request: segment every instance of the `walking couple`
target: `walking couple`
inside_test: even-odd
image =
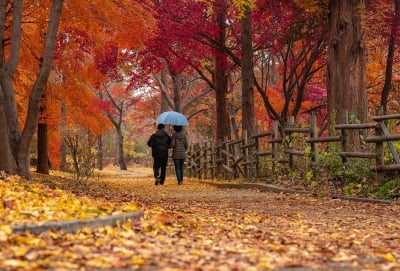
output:
[[[172,157],[174,162],[176,176],[178,184],[183,184],[183,171],[184,163],[186,152],[188,146],[187,139],[183,131],[181,126],[173,125],[174,133],[170,136],[164,131],[165,125],[160,123],[157,127],[157,131],[151,135],[147,143],[148,146],[152,148],[153,164],[153,169],[155,180],[155,185],[163,185],[165,181],[166,173],[166,168],[168,160],[168,149],[171,148],[173,149],[173,153]]]

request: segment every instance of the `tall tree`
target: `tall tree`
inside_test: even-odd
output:
[[[252,33],[252,14],[251,7],[247,6],[241,19],[241,66],[242,88],[242,129],[253,133],[254,127],[254,90],[253,76],[254,72],[253,67],[253,56]]]
[[[353,113],[362,122],[367,121],[367,108],[366,73],[365,40],[361,21],[364,11],[364,0],[329,0],[329,28],[330,26],[327,68],[327,97],[328,111],[331,123],[335,114],[337,123],[344,123],[345,119],[344,112]],[[355,146],[358,139],[358,136],[352,136],[353,144]]]
[[[216,138],[218,138],[230,135],[229,113],[227,103],[227,80],[229,73],[229,69],[231,64],[223,51],[224,47],[217,44],[226,44],[227,18],[227,5],[225,0],[218,0],[217,3],[213,3],[210,10],[207,10],[207,6],[204,2],[196,1],[187,1],[165,0],[159,3],[157,7],[157,18],[159,21],[159,31],[157,36],[147,43],[147,51],[153,55],[154,59],[158,59],[158,66],[162,67],[166,65],[169,70],[175,73],[190,72],[197,71],[202,78],[209,84],[209,87],[214,89],[216,104],[215,109],[217,112],[214,118],[217,122],[213,122],[216,132]]]
[[[229,114],[227,102],[227,98],[228,84],[227,80],[228,76],[228,60],[226,54],[221,50],[215,50],[215,63],[213,79],[214,79],[215,90],[216,100],[217,120],[216,139],[222,139],[225,137],[230,135],[230,129]],[[224,48],[226,45],[227,18],[226,9],[226,0],[216,0],[213,6],[214,8],[216,25],[217,25],[216,39],[221,48]]]
[[[126,110],[126,106],[132,103],[133,98],[129,94],[114,97],[113,87],[128,88],[127,85],[131,86],[142,83],[149,76],[131,76],[138,70],[131,66],[139,62],[135,57],[137,52],[142,46],[144,41],[152,36],[154,21],[151,10],[139,1],[124,0],[112,1],[93,0],[88,2],[76,1],[70,1],[66,6],[64,12],[69,19],[62,21],[62,30],[59,34],[58,48],[55,68],[55,75],[60,78],[53,94],[58,96],[58,100],[63,101],[65,106],[65,116],[59,120],[73,126],[75,122],[82,129],[87,129],[93,134],[97,135],[99,140],[101,134],[107,132],[113,125],[117,133],[117,149],[123,149],[122,136],[123,127],[122,118],[120,123],[117,115],[118,107],[108,112],[115,122],[113,124],[102,109],[111,109],[108,105],[103,108],[99,107],[98,99],[94,99],[93,92],[106,91],[103,86],[107,88],[112,97],[112,100],[103,92],[103,99],[111,104],[113,98],[119,107],[123,102],[122,110]],[[122,151],[115,151],[117,164],[126,170],[126,164],[124,160]],[[79,121],[90,115],[89,111],[92,115],[92,121]],[[121,87],[122,76],[125,81],[125,86]],[[101,160],[99,151],[98,162]],[[100,121],[102,127],[97,127]],[[102,146],[99,141],[98,147]]]
[[[48,128],[47,124],[43,119],[45,115],[46,108],[45,103],[45,95],[43,95],[40,108],[40,115],[38,123],[37,132],[37,160],[36,171],[39,173],[45,174],[49,174],[49,167],[48,144]]]
[[[49,77],[52,65],[55,48],[56,36],[61,15],[63,0],[53,0],[48,21],[48,26],[41,61],[41,66],[30,94],[24,126],[21,133],[19,129],[15,95],[13,84],[14,76],[18,65],[21,40],[23,5],[22,0],[16,0],[12,2],[4,1],[0,1],[0,38],[3,42],[0,46],[0,84],[6,103],[6,116],[7,123],[0,124],[3,127],[7,126],[9,131],[9,144],[12,150],[12,157],[6,156],[8,153],[0,154],[3,158],[12,160],[17,166],[17,172],[11,168],[4,169],[11,173],[17,173],[27,178],[31,178],[30,170],[29,155],[30,147],[34,132],[37,126],[40,104],[40,100]],[[12,20],[12,31],[10,35],[11,43],[10,54],[6,60],[7,51],[5,47],[6,43],[4,42],[7,38],[5,35],[7,9],[11,7],[11,3],[13,12]]]
[[[6,109],[4,96],[2,91],[0,91],[0,124],[2,124],[3,129],[0,129],[0,154],[3,158],[4,159],[0,159],[0,171],[4,171],[8,173],[11,173],[16,172],[16,167],[15,160],[11,158],[13,157],[9,142],[9,133],[7,124]]]
[[[389,95],[392,88],[393,68],[396,44],[398,43],[400,31],[400,0],[393,0],[394,8],[393,15],[390,19],[389,23],[391,27],[390,31],[386,61],[385,78],[385,82],[382,90],[381,101],[381,105],[383,109],[383,113],[386,114],[387,112],[387,108]]]

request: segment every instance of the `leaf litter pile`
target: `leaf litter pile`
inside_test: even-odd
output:
[[[13,177],[0,181],[0,270],[192,270],[372,270],[400,270],[400,206],[356,202],[313,197],[306,195],[280,194],[241,189],[219,189],[194,179],[185,179],[184,185],[177,185],[174,177],[167,178],[165,186],[155,186],[152,178],[134,174],[113,175],[109,174],[92,181],[78,182],[61,177],[36,175],[30,182]],[[78,219],[94,218],[137,211],[144,211],[143,218],[122,223],[115,227],[107,226],[95,229],[84,228],[75,233],[67,233],[60,231],[46,231],[40,234],[12,232],[12,226]]]

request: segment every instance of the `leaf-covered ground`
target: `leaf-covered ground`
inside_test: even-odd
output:
[[[372,270],[400,270],[400,206],[372,204],[312,197],[304,195],[279,194],[240,189],[218,189],[192,179],[186,179],[183,185],[177,185],[173,177],[168,178],[164,186],[155,186],[152,178],[142,172],[134,171],[129,174],[109,174],[87,183],[77,183],[63,178],[36,176],[32,183],[21,180],[0,180],[0,270],[188,270]],[[28,233],[12,233],[9,226],[27,223],[41,223],[63,219],[88,218],[133,211],[139,209],[145,212],[144,219],[128,222],[114,228],[106,227],[95,230],[83,229],[75,234],[52,231],[37,235]]]

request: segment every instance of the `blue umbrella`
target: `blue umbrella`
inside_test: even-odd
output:
[[[162,113],[156,118],[156,122],[166,124],[170,124],[174,125],[185,126],[189,125],[187,118],[182,114],[178,112],[174,111],[167,111]]]

